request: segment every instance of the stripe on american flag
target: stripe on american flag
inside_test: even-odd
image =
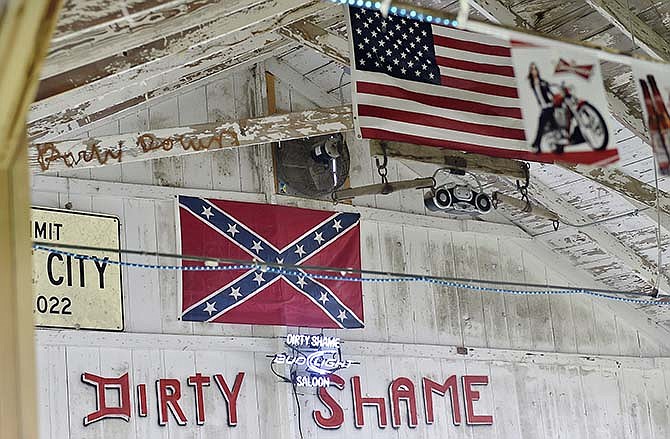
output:
[[[350,8],[350,14],[353,50],[352,74],[357,128],[365,138],[378,138],[447,147],[476,152],[488,152],[489,147],[528,152],[509,42],[494,37],[427,23],[421,23],[395,16],[384,19],[377,12]]]

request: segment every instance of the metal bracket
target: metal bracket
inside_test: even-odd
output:
[[[387,167],[388,163],[388,157],[385,142],[381,142],[381,147],[383,154],[383,161],[380,163],[379,157],[375,157],[376,164],[378,173],[381,178],[381,183],[387,185],[388,183],[388,176],[387,178],[388,171]]]

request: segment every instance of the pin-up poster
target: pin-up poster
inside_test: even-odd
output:
[[[649,136],[657,167],[661,175],[670,175],[670,66],[663,64],[640,61],[636,61],[632,67],[634,78],[638,91],[643,111],[645,124],[649,132]]]
[[[618,156],[615,143],[612,138],[607,102],[598,59],[585,54],[549,48],[512,44],[512,56],[522,109],[526,138],[529,146],[543,161],[583,163],[594,165],[603,165],[616,161]]]

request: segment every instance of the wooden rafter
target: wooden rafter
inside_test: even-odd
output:
[[[322,135],[351,130],[353,126],[350,107],[344,106],[321,110],[316,110],[274,115],[258,118],[212,124],[201,124],[80,140],[40,143],[32,145],[29,151],[29,163],[33,174],[102,166],[170,157],[227,148],[249,146],[312,136]]]
[[[634,41],[643,50],[650,56],[665,60],[670,60],[670,41],[665,39],[640,18],[630,9],[625,0],[584,0],[619,30]]]
[[[321,53],[334,60],[348,69],[349,66],[348,47],[347,41],[337,35],[333,34],[322,28],[307,20],[302,20],[279,30],[281,34],[292,39],[298,43],[316,50]]]
[[[218,63],[206,69],[188,72],[167,84],[163,84],[161,79],[157,78],[158,86],[146,88],[142,94],[124,96],[113,92],[114,101],[105,101],[105,97],[91,100],[89,105],[85,104],[71,109],[66,108],[60,112],[29,123],[28,130],[30,138],[34,141],[42,141],[66,134],[72,131],[81,129],[93,123],[109,118],[122,111],[126,111],[152,100],[173,94],[177,91],[191,87],[206,80],[210,80],[213,76],[260,62],[275,55],[288,47],[287,43],[281,40],[265,45],[263,38],[252,41],[255,45],[250,51],[238,50],[231,50],[224,59],[220,59]],[[124,93],[122,88],[118,93]]]
[[[229,11],[225,26],[214,27],[208,24],[192,29],[193,35],[183,32],[163,39],[153,40],[139,47],[132,48],[141,38],[125,43],[117,42],[117,53],[110,58],[106,58],[43,81],[43,99],[31,106],[29,134],[33,139],[52,137],[101,119],[111,113],[121,111],[182,87],[252,59],[257,62],[287,47],[287,43],[274,31],[325,9],[328,5],[310,0],[283,0],[276,2],[262,2],[250,8]]]
[[[310,100],[315,104],[321,107],[332,106],[340,104],[339,100],[333,95],[328,94],[312,81],[302,75],[294,69],[287,63],[278,59],[267,60],[266,69],[276,77],[295,87],[299,87],[300,94]]]
[[[105,91],[112,84],[126,83],[130,81],[140,83],[160,73],[174,70],[185,64],[183,60],[188,60],[188,66],[205,68],[216,63],[218,58],[227,56],[226,52],[236,45],[248,39],[272,32],[284,26],[323,10],[324,5],[311,3],[306,0],[299,1],[295,0],[275,3],[264,3],[251,9],[229,10],[233,5],[226,6],[225,25],[218,28],[205,25],[163,38],[143,39],[116,42],[114,47],[118,49],[109,56],[98,60],[86,59],[87,52],[77,46],[70,50],[76,55],[80,67],[68,65],[68,70],[47,76],[41,81],[37,101],[43,103],[34,109],[33,114],[48,102],[50,97],[57,97],[52,102],[60,102],[71,97],[63,97],[64,93],[90,85],[86,90],[89,96],[98,89]],[[268,44],[279,37],[275,34],[268,37]],[[180,15],[164,20],[176,20]],[[221,5],[216,2],[211,5]]]
[[[227,2],[208,2],[188,0],[167,2],[136,19],[117,20],[110,23],[92,27],[58,38],[53,42],[41,78],[46,78],[70,71],[74,68],[83,66],[104,60],[107,68],[113,73],[162,57],[193,46],[201,45],[249,26],[268,20],[276,19],[282,15],[309,5],[318,5],[320,10],[328,5],[319,4],[314,0],[267,0],[263,1],[243,0],[235,0]]]
[[[655,210],[647,215],[655,222],[657,219],[656,210],[656,190],[654,186],[645,183],[626,174],[615,168],[591,168],[586,166],[576,165],[563,165],[563,167],[568,169],[620,194]],[[670,194],[660,189],[658,195],[658,206],[660,210],[661,218],[661,224],[666,230],[670,230]]]
[[[509,159],[492,157],[478,154],[466,153],[458,151],[398,142],[370,140],[370,155],[381,155],[385,153],[391,157],[435,164],[439,166],[485,173],[493,175],[505,175],[522,180],[526,178],[527,172],[523,162]]]
[[[553,190],[534,178],[531,182],[531,191],[534,197],[540,199],[545,206],[555,212],[559,212],[562,219],[570,224],[586,224],[579,230],[595,242],[607,253],[614,257],[638,275],[642,280],[650,285],[655,285],[657,274],[657,268],[654,263],[649,262],[620,240],[616,236],[601,225],[588,225],[591,221],[588,217],[566,200],[561,197]],[[670,294],[670,281],[665,273],[660,273],[659,291],[665,295]]]

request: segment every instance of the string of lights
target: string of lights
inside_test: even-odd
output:
[[[590,53],[604,61],[608,61],[626,65],[630,65],[636,60],[640,59],[652,62],[667,64],[667,61],[661,60],[642,54],[636,54],[632,56],[628,53],[599,45],[582,41],[573,41],[550,38],[538,32],[528,29],[519,30],[515,26],[492,23],[469,19],[464,15],[466,11],[460,10],[460,16],[466,18],[460,23],[456,15],[415,4],[408,2],[386,0],[382,1],[358,0],[322,0],[325,2],[353,6],[381,12],[384,16],[390,14],[418,21],[453,27],[485,34],[522,41],[526,43],[541,46],[551,46],[571,50],[577,49]]]
[[[435,16],[430,14],[425,14],[420,11],[413,9],[391,5],[388,12],[394,15],[405,17],[419,21],[424,21],[430,23],[441,24],[447,26],[458,27],[458,21],[450,19],[446,17]],[[382,3],[378,1],[374,2],[367,0],[329,0],[333,3],[347,4],[351,6],[355,6],[373,10],[382,11]]]
[[[631,298],[625,296],[649,297],[649,295],[639,292],[598,289],[504,281],[433,276],[424,275],[343,268],[267,263],[262,261],[246,261],[233,259],[217,258],[125,249],[118,249],[37,242],[33,242],[33,248],[38,251],[51,252],[80,259],[97,261],[131,268],[176,271],[223,271],[260,270],[297,278],[306,274],[313,279],[352,282],[379,283],[401,283],[416,282],[432,284],[449,287],[483,292],[516,295],[575,295],[579,294],[638,305],[670,306],[670,301],[663,301]],[[189,261],[202,262],[202,265],[173,265],[151,264],[117,260],[79,252],[92,251],[114,254],[128,254],[149,257],[159,257],[174,258]],[[498,285],[515,286],[538,289],[516,289],[485,285]]]

